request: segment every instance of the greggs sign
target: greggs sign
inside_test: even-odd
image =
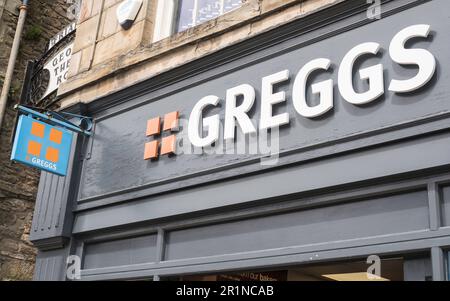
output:
[[[16,134],[12,151],[11,160],[25,164],[29,166],[38,168],[42,170],[62,176],[66,175],[68,166],[73,135],[70,131],[44,123],[26,115],[21,115],[18,122]]]
[[[307,99],[307,83],[314,71],[329,71],[332,62],[326,58],[317,58],[304,65],[297,74],[292,76],[289,70],[283,70],[262,78],[261,91],[261,109],[258,125],[256,127],[248,115],[255,103],[256,97],[255,88],[248,84],[241,84],[226,91],[223,140],[235,140],[235,128],[238,124],[244,134],[253,134],[259,131],[272,129],[289,124],[290,116],[287,112],[274,115],[273,106],[284,102],[291,101],[297,113],[305,118],[315,118],[323,115],[334,108],[334,81],[330,79],[315,83],[311,86],[312,92],[320,97],[319,103],[314,106],[309,105]],[[413,38],[427,38],[430,34],[431,26],[424,24],[419,24],[405,28],[396,34],[391,40],[388,53],[392,61],[400,66],[415,65],[418,69],[417,74],[409,79],[390,79],[389,86],[385,88],[384,68],[382,64],[376,65],[359,70],[358,74],[361,80],[367,80],[370,88],[365,92],[356,92],[353,83],[353,71],[357,60],[364,56],[377,56],[383,46],[375,42],[369,42],[358,45],[348,51],[340,63],[338,69],[338,79],[337,86],[343,99],[353,105],[358,106],[373,102],[386,93],[394,93],[401,94],[413,92],[425,86],[434,76],[436,69],[436,60],[433,54],[427,50],[418,48],[408,48],[404,46]],[[219,106],[221,99],[214,95],[207,95],[199,100],[195,105],[189,115],[188,136],[191,144],[199,148],[208,147],[217,142],[220,136],[220,119],[219,115],[204,117],[204,112],[207,108]],[[274,85],[288,81],[292,77],[293,81],[292,99],[287,99],[285,91],[274,92]],[[153,141],[146,145],[144,159],[152,159],[158,157],[159,142]],[[162,141],[163,149],[162,154],[168,154],[175,153],[174,135],[170,135]],[[157,118],[149,121],[147,131],[148,136],[159,133],[161,120]],[[173,130],[172,122],[178,119],[178,112],[164,118],[164,130],[169,131]]]

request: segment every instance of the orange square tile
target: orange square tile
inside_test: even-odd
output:
[[[32,122],[31,133],[32,135],[37,137],[44,138],[45,130],[45,125],[42,124],[37,122]]]
[[[28,145],[27,153],[34,156],[40,157],[41,153],[41,151],[42,145],[39,143],[34,141],[30,141],[29,140]]]
[[[180,112],[177,111],[173,112],[166,114],[164,118],[164,122],[163,131],[174,130],[175,130],[178,128],[179,122],[179,113]]]
[[[46,153],[46,157],[45,155],[46,160],[56,163],[59,161],[59,150],[51,147],[48,147]]]
[[[176,137],[175,135],[171,135],[171,136],[163,138],[162,140],[161,151],[161,155],[174,154],[176,149]]]
[[[161,129],[161,119],[162,118],[159,117],[148,120],[147,125],[146,135],[148,136],[152,136],[160,133]]]
[[[144,160],[147,160],[154,159],[158,158],[158,155],[159,141],[152,141],[150,142],[145,144]]]
[[[50,141],[55,143],[57,144],[61,144],[62,138],[62,132],[53,128],[52,128],[50,132],[50,138],[49,136]]]

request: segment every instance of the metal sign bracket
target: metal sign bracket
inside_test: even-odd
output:
[[[36,111],[41,109],[20,105],[16,105],[15,109],[22,113],[41,120],[46,122],[52,125],[59,126],[71,131],[87,136],[92,136],[93,119],[90,117],[74,114],[63,112],[46,111],[43,113]],[[69,121],[69,118],[76,119],[76,123]]]

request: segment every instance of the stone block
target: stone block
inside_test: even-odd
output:
[[[298,3],[297,4],[301,2],[301,0],[262,0],[261,3],[261,14],[265,14],[265,13],[273,11],[284,7],[285,6],[290,5],[294,3]]]
[[[82,0],[81,5],[80,12],[77,23],[80,24],[84,22],[91,17],[92,13],[92,9],[94,0]],[[100,2],[102,1],[98,1],[96,2]]]
[[[99,35],[99,39],[101,40],[114,34],[122,30],[119,24],[117,19],[116,12],[118,4],[117,4],[106,9],[103,13],[101,18],[101,22]]]
[[[87,47],[92,45],[96,40],[97,34],[96,30],[99,19],[99,15],[89,19],[82,23],[77,26],[76,38],[75,39],[73,53],[77,52]]]
[[[81,50],[77,52],[72,54],[70,62],[70,65],[68,75],[69,78],[79,73],[80,66],[81,60],[82,51]]]
[[[141,43],[144,32],[145,21],[142,21],[137,23],[130,29],[126,31],[122,30],[98,42],[95,51],[94,61],[94,65],[98,64],[111,59],[120,55],[123,55],[139,46]]]

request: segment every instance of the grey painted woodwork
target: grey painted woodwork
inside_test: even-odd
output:
[[[450,23],[450,2],[443,0],[422,1],[416,0],[383,1],[381,20],[368,20],[366,16],[367,1],[349,0],[307,17],[295,21],[86,105],[73,106],[69,111],[87,114],[95,118],[95,136],[74,145],[74,163],[68,178],[62,179],[46,174],[42,176],[34,221],[32,239],[40,249],[35,279],[64,280],[65,257],[71,254],[82,258],[82,280],[127,279],[160,279],[165,276],[278,267],[298,264],[357,259],[374,254],[405,256],[405,279],[423,280],[432,274],[434,280],[445,280],[443,253],[450,245],[450,111],[448,81],[450,77],[450,37],[447,33]],[[333,60],[333,71],[316,75],[314,81],[332,78],[336,81],[337,67],[346,52],[359,43],[373,41],[382,44],[382,54],[359,63],[358,67],[367,67],[381,62],[385,67],[386,85],[391,78],[406,78],[414,75],[415,69],[398,66],[391,61],[386,50],[394,34],[407,26],[421,23],[430,24],[433,30],[431,39],[414,41],[413,45],[431,50],[438,60],[437,74],[428,85],[409,95],[386,94],[371,105],[359,107],[343,102],[335,87],[335,109],[322,119],[308,120],[295,114],[290,100],[292,81],[277,87],[286,91],[288,102],[276,110],[290,112],[290,125],[280,130],[281,154],[277,166],[261,166],[259,156],[189,155],[162,158],[154,162],[143,161],[146,120],[178,109],[184,118],[201,97],[212,94],[223,98],[226,89],[245,82],[254,85],[259,99],[261,77],[288,68],[293,76],[307,61],[323,56]],[[357,89],[365,89],[367,84],[354,80]],[[407,257],[425,253],[420,262]],[[259,101],[251,115],[258,119]]]
[[[445,280],[446,276],[445,275],[445,268],[444,253],[441,247],[437,246],[433,246],[431,249],[431,259],[432,263],[433,279],[435,281],[441,281]]]
[[[84,248],[85,254],[83,258],[83,268],[88,269],[107,267],[115,265],[129,265],[156,261],[156,243],[157,235],[151,235],[149,236],[144,236],[113,241],[93,243],[94,244],[86,244],[85,249]]]
[[[35,265],[35,269],[34,280],[43,281],[53,281],[64,280],[66,276],[65,268],[66,266],[66,260],[68,253],[67,247],[62,249],[56,249],[44,251],[40,251],[37,256]]]
[[[362,201],[309,209],[285,214],[244,220],[173,231],[167,234],[167,246],[164,259],[173,260],[227,254],[288,247],[299,245],[317,244],[335,241],[339,241],[429,229],[426,191],[417,192]]]
[[[429,258],[412,258],[414,259],[409,259],[405,261],[404,266],[404,281],[426,281],[432,278],[432,271],[431,262]]]
[[[42,171],[37,196],[36,203],[30,236],[30,240],[41,249],[50,249],[63,247],[71,237],[73,220],[72,206],[76,193],[78,178],[77,176],[79,168],[79,158],[83,137],[79,137],[75,134],[72,147],[70,161],[68,168],[68,177],[62,177]]]

